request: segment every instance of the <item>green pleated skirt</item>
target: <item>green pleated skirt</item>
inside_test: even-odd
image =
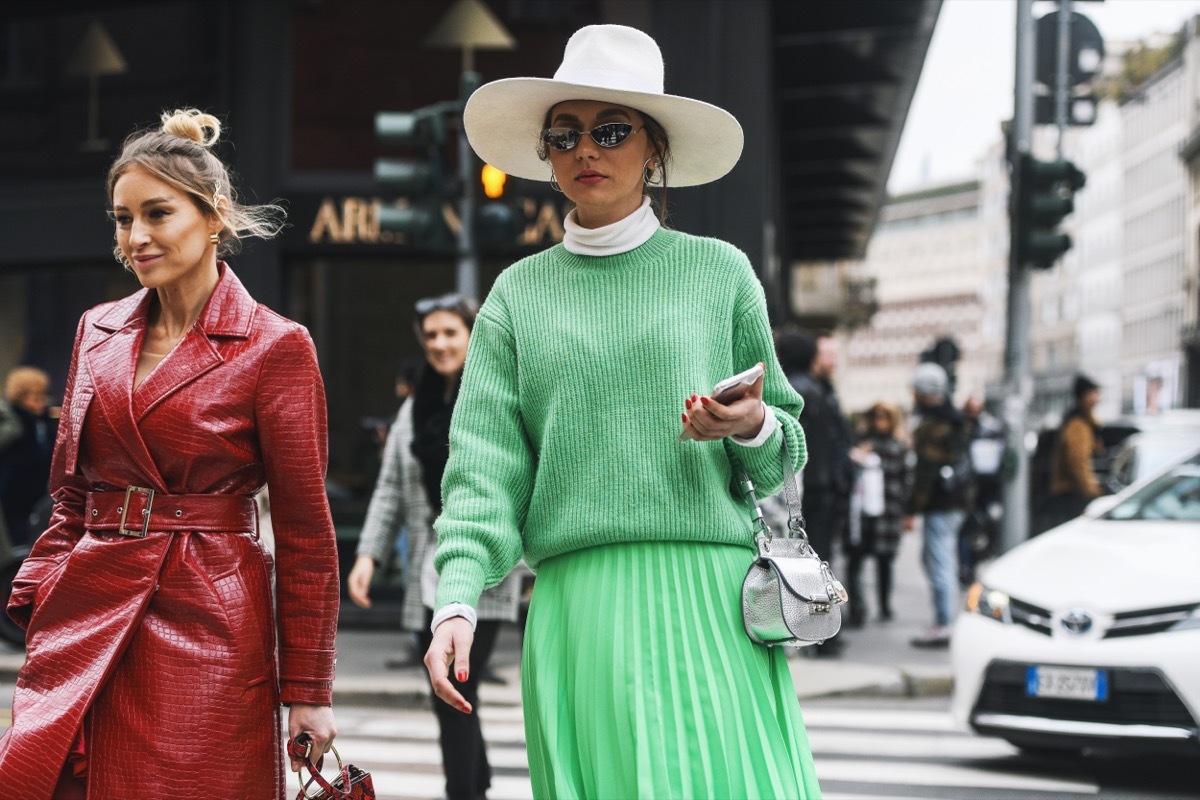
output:
[[[740,587],[753,553],[747,548],[692,542],[652,542],[607,545],[574,552],[542,562],[539,568],[524,639],[522,690],[530,771],[535,798],[621,800],[629,798],[820,798],[820,792],[800,709],[783,650],[753,645],[742,630]]]

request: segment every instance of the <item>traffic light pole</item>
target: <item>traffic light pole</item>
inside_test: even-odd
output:
[[[478,258],[474,238],[475,234],[476,184],[475,154],[468,141],[460,113],[458,133],[460,198],[459,205],[458,261],[456,275],[456,290],[459,294],[479,300],[478,269]],[[480,73],[465,68],[460,79],[460,98],[464,104],[481,82]]]
[[[1008,283],[1007,328],[1005,350],[1005,417],[1009,451],[1013,456],[1013,473],[1005,484],[1002,550],[1007,551],[1027,538],[1029,529],[1029,452],[1025,443],[1028,421],[1028,405],[1032,394],[1028,334],[1031,317],[1030,300],[1030,269],[1022,261],[1019,248],[1021,219],[1014,212],[1010,215],[1011,229]],[[1032,148],[1034,59],[1032,0],[1017,0],[1014,111],[1008,146],[1012,172],[1011,197],[1014,204],[1021,195],[1022,170],[1017,166]]]
[[[1058,46],[1056,56],[1055,119],[1058,130],[1057,147],[1058,160],[1064,159],[1065,139],[1068,121],[1068,110],[1070,86],[1069,71],[1069,59],[1071,52],[1070,39],[1072,20],[1072,0],[1059,0],[1059,12],[1057,28]]]

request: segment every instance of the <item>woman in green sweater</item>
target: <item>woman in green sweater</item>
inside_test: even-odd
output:
[[[732,115],[707,103],[664,94],[662,57],[653,39],[629,27],[603,25],[583,28],[570,39],[555,79],[511,78],[483,86],[469,99],[463,117],[470,143],[484,160],[511,175],[554,183],[573,203],[563,244],[515,263],[500,276],[477,317],[451,430],[436,562],[440,575],[427,665],[437,695],[466,712],[471,710],[454,683],[466,679],[477,599],[523,557],[539,573],[525,634],[522,685],[531,778],[537,798],[819,797],[819,790],[798,703],[783,651],[753,645],[742,630],[739,588],[752,557],[751,510],[738,485],[741,466],[762,492],[780,487],[784,441],[797,470],[806,458],[798,417],[802,404],[776,362],[763,291],[745,255],[727,243],[662,229],[651,207],[646,187],[703,185],[728,173],[741,154],[742,132]],[[725,406],[704,395],[717,381],[758,363],[767,370],[747,395]]]

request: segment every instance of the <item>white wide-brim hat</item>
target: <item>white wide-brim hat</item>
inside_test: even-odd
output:
[[[595,25],[581,28],[567,41],[563,60],[553,79],[535,78],[500,79],[480,87],[470,96],[464,110],[464,125],[469,142],[481,159],[509,175],[532,180],[550,181],[551,166],[538,157],[539,140],[547,112],[557,103],[573,100],[607,101],[649,115],[663,127],[671,144],[667,168],[668,186],[677,187],[697,185],[717,180],[729,172],[741,156],[744,138],[740,124],[728,111],[705,102],[664,93],[664,67],[661,53],[655,41],[641,30],[619,25]]]

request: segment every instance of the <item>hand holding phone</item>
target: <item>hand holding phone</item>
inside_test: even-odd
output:
[[[742,399],[764,375],[764,366],[759,363],[746,370],[730,377],[722,380],[716,384],[709,397],[723,407]],[[683,441],[689,438],[689,434],[686,430],[679,435],[679,440]]]

